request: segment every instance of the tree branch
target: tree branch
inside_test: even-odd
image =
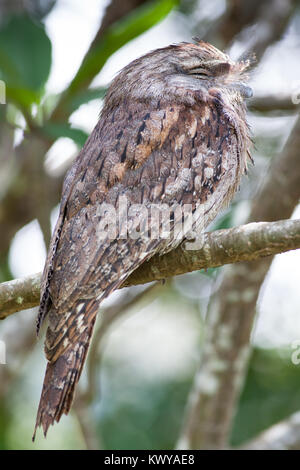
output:
[[[255,97],[250,100],[248,106],[251,111],[262,113],[292,113],[299,112],[300,103],[293,102],[291,95],[287,95],[279,96],[269,94],[271,95],[259,96]]]
[[[241,41],[248,47],[244,51],[245,55],[254,51],[258,61],[262,57],[266,49],[273,43],[281,38],[287,26],[295,6],[295,0],[271,0],[267,2],[262,2],[259,0],[254,0],[250,2],[232,1],[227,2],[227,7],[224,14],[218,21],[213,22],[204,39],[215,44],[219,38],[219,46],[227,49],[232,45],[234,41]]]
[[[252,440],[239,447],[239,449],[248,450],[299,450],[300,446],[300,413],[298,412],[293,414],[287,419],[276,424],[271,427]]]
[[[290,250],[300,248],[300,220],[284,220],[271,223],[262,222],[249,224],[234,228],[204,234],[202,248],[198,250],[186,250],[183,245],[163,256],[156,255],[149,261],[145,263],[129,277],[122,287],[147,283],[156,280],[161,280],[176,275],[197,270],[210,268],[241,261],[249,261]],[[38,305],[39,299],[40,273],[22,279],[18,279],[0,284],[0,319],[4,319],[12,313]]]

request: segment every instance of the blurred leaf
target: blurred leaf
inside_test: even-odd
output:
[[[244,389],[240,401],[238,410],[234,424],[232,436],[232,444],[236,446],[254,437],[259,433],[276,423],[288,417],[293,413],[299,410],[300,406],[300,397],[299,393],[300,379],[299,366],[293,364],[291,360],[292,350],[275,350],[255,349],[252,355]]]
[[[73,97],[72,98],[69,109],[73,111],[77,110],[81,105],[89,102],[93,100],[98,100],[102,99],[105,95],[107,88],[105,87],[100,87],[96,88],[91,88],[81,92]]]
[[[207,276],[208,278],[215,279],[218,274],[219,272],[220,274],[220,268],[222,267],[219,267],[215,268],[211,268],[203,269],[199,271],[197,271],[197,273],[202,275],[203,276]]]
[[[114,24],[107,30],[102,39],[90,52],[86,57],[79,70],[72,82],[69,88],[69,93],[73,94],[85,84],[85,82],[89,82],[91,78],[97,75],[109,57],[115,52],[128,42],[152,27],[167,16],[170,11],[178,4],[178,0],[162,0],[160,1],[152,1],[136,9],[131,13]]]
[[[210,231],[212,231],[224,229],[228,229],[232,227],[232,223],[234,214],[234,211],[236,207],[236,202],[232,202],[230,208],[225,211],[226,212],[221,212],[221,214],[217,216],[217,217],[213,222]]]
[[[255,138],[255,147],[261,151],[262,151],[264,157],[269,157],[271,158],[278,153],[279,149],[283,148],[283,143],[285,136],[284,132],[281,134],[275,135],[269,136],[271,135],[257,135]]]
[[[80,106],[94,100],[101,100],[105,95],[107,88],[105,87],[97,87],[95,88],[90,88],[86,90],[82,90],[78,93],[70,97],[70,101],[68,104],[68,109],[69,113],[76,111]],[[42,111],[44,117],[51,120],[51,115],[53,111],[62,97],[62,93],[57,94],[48,94],[43,100],[42,106],[39,107]]]
[[[84,131],[82,129],[71,127],[67,124],[62,123],[58,124],[49,122],[43,126],[42,131],[48,136],[54,139],[57,139],[61,137],[67,137],[73,140],[78,146],[82,147],[84,144],[88,136],[88,134]]]
[[[131,449],[174,449],[182,424],[186,402],[192,377],[175,380],[162,380],[155,383],[140,383],[131,389],[131,400],[126,400],[126,396],[120,397],[120,390],[110,389],[109,403],[105,403],[106,396],[102,397],[103,412],[93,414],[97,421],[97,428],[105,449],[116,449],[120,450]]]
[[[6,450],[8,447],[8,442],[7,429],[11,422],[11,411],[7,406],[7,404],[5,400],[1,400],[0,407],[0,450]]]
[[[51,43],[42,25],[32,21],[28,16],[13,16],[0,28],[0,77],[6,83],[7,97],[22,106],[28,107],[34,102],[39,102],[43,89],[43,87],[48,77],[51,65]]]

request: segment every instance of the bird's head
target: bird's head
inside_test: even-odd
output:
[[[118,100],[122,97],[131,97],[135,99],[173,99],[182,100],[191,99],[191,94],[196,91],[203,92],[204,96],[210,90],[219,91],[229,95],[230,99],[241,100],[252,96],[252,90],[246,83],[248,78],[245,72],[250,64],[250,60],[235,62],[227,55],[210,44],[200,40],[195,40],[195,43],[182,43],[155,50],[133,61],[122,70],[113,81],[108,94],[110,99]]]
[[[175,67],[182,77],[192,77],[194,86],[199,85],[207,89],[215,87],[226,88],[230,90],[239,92],[243,98],[248,98],[252,96],[252,89],[245,83],[248,79],[246,72],[250,64],[250,60],[235,62],[226,54],[222,52],[212,45],[201,40],[196,40],[196,44],[190,43],[183,43],[174,47],[174,56],[173,58]]]

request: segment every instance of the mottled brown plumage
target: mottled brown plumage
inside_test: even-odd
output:
[[[243,83],[247,63],[235,63],[226,55],[207,43],[199,41],[195,44],[183,43],[154,51],[134,61],[122,70],[110,85],[99,121],[65,179],[59,217],[48,254],[43,276],[38,328],[47,315],[49,321],[44,348],[48,362],[35,428],[41,424],[46,435],[49,425],[69,411],[86,355],[100,302],[114,290],[142,263],[156,253],[167,252],[189,236],[183,231],[175,240],[172,234],[180,221],[176,214],[171,218],[171,236],[148,238],[146,234],[153,221],[147,211],[143,220],[150,224],[136,237],[128,236],[141,219],[141,210],[134,204],[141,204],[147,210],[154,204],[179,205],[190,204],[194,215],[199,204],[203,212],[193,220],[192,229],[202,230],[231,199],[239,184],[241,175],[245,172],[250,145],[243,98],[249,96],[250,89]],[[99,238],[99,227],[105,216],[98,210],[104,202],[117,209],[125,196],[128,204],[127,236],[122,236],[125,222],[120,222],[114,237]]]

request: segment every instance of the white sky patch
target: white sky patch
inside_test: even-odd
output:
[[[95,78],[92,84],[94,86],[102,86],[108,84],[121,69],[133,60],[142,55],[152,50],[169,45],[171,43],[175,43],[187,40],[191,40],[191,38],[187,36],[187,31],[183,29],[183,24],[180,13],[171,12],[164,20],[147,31],[143,34],[131,41],[120,49],[108,60],[100,74]]]
[[[36,219],[19,230],[12,241],[9,256],[9,260],[11,271],[15,278],[21,277],[36,273],[42,270],[45,262],[46,252],[42,234]]]
[[[104,9],[108,2],[107,0],[90,0],[86,1],[78,0],[64,0],[58,2],[47,17],[45,23],[47,33],[52,41],[52,66],[50,76],[47,85],[47,91],[51,93],[56,93],[62,91],[71,80],[79,67],[84,56],[89,46],[97,31]]]
[[[50,217],[51,223],[51,229],[53,233],[54,228],[58,218],[59,214],[59,205],[58,205],[52,210],[51,215],[51,219]]]
[[[70,119],[71,124],[75,127],[81,128],[88,133],[92,131],[96,124],[98,120],[102,104],[102,100],[98,99],[99,100],[94,100],[86,104],[81,105],[78,110],[73,113]]]
[[[71,162],[78,152],[77,146],[72,139],[68,138],[59,138],[50,148],[46,155],[45,162],[45,169],[50,175],[54,177],[58,174],[61,174],[61,170],[65,163],[69,161]]]

